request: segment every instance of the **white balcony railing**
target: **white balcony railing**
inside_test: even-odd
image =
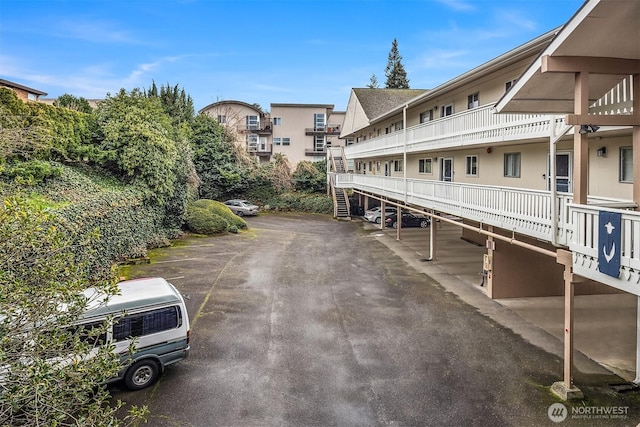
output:
[[[575,205],[570,204],[571,222],[574,230],[572,239],[569,246],[573,253],[573,272],[579,275],[595,280],[636,295],[640,296],[640,212],[614,209],[595,206]],[[617,278],[601,273],[598,269],[598,254],[600,246],[598,239],[599,213],[604,210],[620,212],[622,218],[621,225],[620,274]]]
[[[552,217],[550,192],[537,190],[507,187],[476,185],[418,179],[406,179],[399,178],[371,175],[349,174],[336,174],[335,183],[336,187],[356,189],[421,207],[457,216],[550,242],[554,242],[568,247],[573,237],[572,217],[569,207],[572,202],[572,193],[557,193],[557,211],[556,218]],[[617,199],[589,197],[588,202],[594,204],[632,205],[629,201]]]
[[[406,142],[404,129],[345,147],[345,154],[348,159],[366,157],[395,155],[433,150],[440,150],[468,145],[486,144],[527,139],[549,138],[553,126],[554,134],[558,134],[564,127],[564,117],[539,114],[495,114],[492,103],[481,107],[468,110],[449,116],[406,128]],[[626,77],[600,99],[590,106],[590,114],[632,114],[632,96],[633,90],[631,77]]]
[[[388,134],[363,142],[345,147],[345,154],[347,158],[354,158],[366,156],[378,156],[402,154],[406,149],[407,153],[456,147],[467,144],[483,144],[524,139],[549,137],[551,130],[551,126],[555,126],[557,132],[564,127],[564,119],[548,115],[530,114],[494,114],[492,104],[414,126],[406,128],[406,147],[404,142],[405,134],[403,130]]]
[[[635,204],[627,200],[596,197],[588,197],[588,205],[573,205],[571,193],[557,193],[557,212],[555,221],[551,214],[551,192],[505,187],[475,185],[415,179],[407,179],[370,175],[348,174],[333,174],[336,187],[355,189],[427,209],[457,216],[549,242],[554,242],[553,233],[555,233],[555,243],[569,248],[573,253],[573,265],[575,274],[592,279],[640,296],[640,212],[617,208],[636,208]],[[603,274],[598,271],[598,213],[605,210],[622,212],[622,246],[621,273],[618,279]]]

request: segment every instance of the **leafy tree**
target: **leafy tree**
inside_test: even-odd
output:
[[[85,98],[81,97],[76,97],[72,95],[68,94],[63,94],[56,99],[53,103],[54,106],[66,108],[80,112],[86,113],[88,114],[92,113],[93,109]]]
[[[42,208],[15,197],[4,200],[0,208],[0,318],[0,425],[23,426],[118,426],[122,424],[116,415],[123,403],[110,406],[108,391],[95,386],[115,376],[120,368],[119,356],[108,346],[92,345],[104,331],[104,326],[98,325],[90,330],[69,327],[81,316],[89,301],[81,292],[90,285],[107,295],[114,295],[117,290],[112,274],[101,275],[91,272],[75,259],[70,248],[73,231]],[[146,409],[132,408],[132,412],[124,421],[136,421],[145,415]],[[96,236],[86,236],[81,245],[90,248]]]
[[[302,161],[298,163],[295,170],[292,175],[292,179],[296,191],[300,191],[309,193],[322,192],[326,189],[327,180],[326,169],[327,164],[326,160],[318,162]]]
[[[394,38],[391,49],[388,56],[388,63],[385,69],[386,83],[385,87],[393,89],[409,89],[409,81],[407,78],[407,74],[402,63],[402,57],[399,52],[397,40]]]
[[[370,81],[368,85],[366,86],[369,88],[379,88],[379,84],[377,78],[375,74],[372,74],[370,78]]]
[[[100,148],[104,153],[102,164],[126,182],[136,186],[142,190],[148,200],[153,200],[161,204],[174,195],[176,180],[175,170],[179,155],[176,142],[177,134],[159,99],[146,97],[138,88],[128,93],[122,88],[118,95],[112,96],[108,94],[106,99],[98,105],[97,117],[100,133]]]
[[[168,82],[166,86],[162,85],[159,91],[154,80],[151,87],[145,93],[147,97],[154,98],[159,98],[163,106],[165,111],[171,118],[174,125],[186,122],[188,123],[193,120],[195,113],[192,97],[187,94],[183,88],[181,90],[177,84],[171,88]]]
[[[249,188],[250,171],[237,156],[237,147],[227,133],[224,127],[219,124],[216,120],[207,115],[197,115],[192,124],[192,131],[191,142],[193,149],[193,159],[196,171],[201,181],[200,190],[200,196],[208,199],[219,200],[234,195],[241,194]]]

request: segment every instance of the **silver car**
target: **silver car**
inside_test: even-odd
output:
[[[365,220],[379,224],[381,223],[381,218],[382,214],[380,205],[369,210],[365,211],[364,218]],[[385,209],[385,217],[397,213],[397,208],[393,207],[388,207],[388,205]]]
[[[239,199],[232,199],[224,202],[225,205],[229,207],[232,212],[239,216],[251,216],[259,214],[259,207],[253,204],[247,200]]]

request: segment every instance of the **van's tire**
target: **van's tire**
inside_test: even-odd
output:
[[[130,390],[139,390],[148,387],[156,381],[160,373],[160,366],[154,359],[143,359],[133,364],[127,371],[124,377],[124,385]]]

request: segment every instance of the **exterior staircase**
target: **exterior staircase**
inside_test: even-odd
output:
[[[342,174],[347,172],[346,159],[344,155],[343,147],[332,147],[328,149],[330,167],[329,180],[329,185],[334,205],[334,218],[351,220],[351,217],[349,199],[346,188],[336,188],[335,183],[335,174]]]

